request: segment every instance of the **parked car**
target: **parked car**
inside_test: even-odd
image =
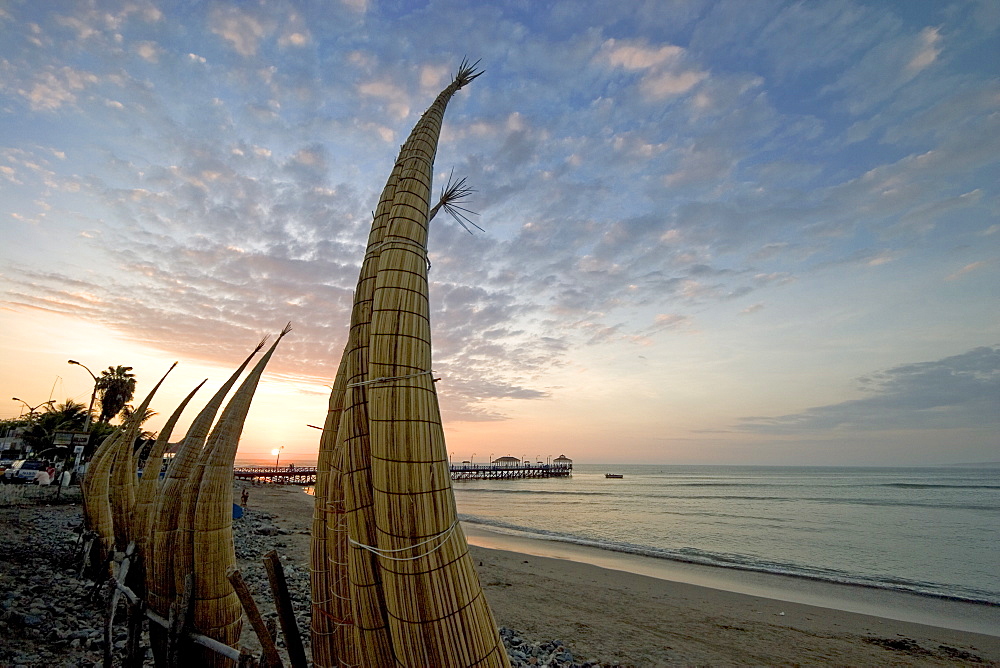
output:
[[[49,467],[49,462],[44,460],[17,460],[8,468],[4,472],[4,481],[10,483],[30,483],[35,481],[39,473]]]
[[[14,459],[0,459],[0,480],[3,480],[6,469],[12,467],[10,466],[14,463]]]

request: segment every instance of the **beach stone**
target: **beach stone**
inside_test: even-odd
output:
[[[268,526],[261,526],[255,529],[254,532],[259,535],[269,536],[280,535],[280,530],[276,527],[272,525]]]
[[[89,580],[77,578],[78,563],[74,556],[79,549],[81,526],[79,506],[65,504],[48,508],[27,506],[19,509],[20,530],[11,529],[12,539],[0,544],[0,563],[4,564],[6,589],[0,592],[0,633],[21,640],[21,647],[0,642],[0,666],[54,666],[69,668],[88,668],[102,665],[103,629],[94,627],[104,616],[107,604],[106,591]],[[234,544],[242,575],[267,619],[277,619],[268,579],[261,558],[284,543],[283,536],[296,532],[279,528],[274,517],[262,510],[254,510],[233,524]],[[581,668],[561,641],[540,641],[513,629],[502,627],[499,632],[514,667],[545,665],[550,658],[562,667]],[[308,655],[309,649],[310,594],[309,568],[287,562],[287,555],[280,554],[293,608]],[[120,615],[113,639],[115,665],[120,665],[125,644],[124,615]],[[152,655],[147,651],[146,667],[152,666]]]

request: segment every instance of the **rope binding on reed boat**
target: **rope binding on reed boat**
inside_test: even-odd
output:
[[[428,556],[436,551],[446,544],[448,538],[460,524],[456,519],[451,525],[442,531],[428,538],[413,545],[394,549],[381,549],[375,546],[363,544],[348,537],[348,543],[357,548],[364,549],[382,558],[393,561],[414,561]],[[421,554],[409,557],[397,557],[393,555],[398,553],[416,549],[433,542],[440,539],[438,544]]]
[[[386,382],[413,378],[429,374],[434,374],[433,369],[412,374],[399,376],[387,377],[381,377],[349,384],[346,387],[348,388],[367,385],[375,383]]]

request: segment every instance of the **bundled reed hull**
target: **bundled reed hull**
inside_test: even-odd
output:
[[[95,545],[96,549],[91,555],[92,564],[107,564],[105,575],[110,575],[110,556],[114,548],[114,533],[110,495],[110,477],[113,462],[124,439],[124,432],[120,429],[108,436],[91,459],[82,485],[85,504],[86,523],[89,529],[97,534]]]
[[[159,476],[163,455],[169,444],[170,437],[183,411],[194,395],[207,381],[204,381],[189,393],[168,419],[158,436],[147,458],[144,474],[140,480],[136,495],[135,528],[135,538],[137,551],[140,556],[139,563],[145,572],[150,557],[152,517],[157,494],[160,484]],[[142,588],[145,592],[145,581]]]
[[[341,470],[335,463],[341,451],[336,448],[336,438],[343,409],[344,392],[346,384],[346,355],[341,361],[331,394],[320,443],[318,458],[311,540],[310,568],[313,597],[310,629],[313,652],[313,666],[323,668],[354,663],[354,630],[351,622],[350,595],[347,584],[346,543],[343,492],[339,479]]]
[[[331,394],[330,410],[342,404],[334,443],[322,442],[334,455],[319,458],[329,474],[325,481],[326,528],[314,528],[314,541],[324,541],[331,568],[314,579],[314,587],[329,588],[313,594],[329,615],[339,551],[345,542],[334,539],[339,521],[331,521],[331,512],[343,498],[352,619],[359,666],[507,666],[507,659],[457,520],[437,399],[430,371],[430,330],[426,272],[426,249],[431,173],[444,110],[453,94],[479,74],[464,63],[457,77],[420,119],[401,150],[379,204],[357,288],[348,342],[341,368],[347,380],[342,403]],[[314,621],[313,652],[326,665],[338,665],[333,632]]]
[[[140,432],[143,418],[146,414],[153,397],[166,378],[178,363],[174,362],[163,376],[151,390],[124,426],[122,443],[118,447],[112,466],[109,493],[115,537],[115,547],[120,551],[124,551],[132,540],[134,535],[136,490],[137,486],[137,461],[133,451],[133,445]]]
[[[176,597],[174,551],[176,543],[178,518],[181,506],[182,492],[188,476],[198,462],[213,421],[226,396],[251,360],[264,345],[262,340],[193,420],[170,465],[163,483],[158,488],[153,507],[150,535],[150,556],[145,574],[147,597],[147,604],[151,610],[166,618]],[[157,666],[166,666],[166,631],[153,623],[149,628],[151,645]]]
[[[361,647],[368,665],[382,665],[392,660],[377,565],[372,555],[348,550],[348,538],[372,540],[374,526],[370,491],[370,452],[365,391],[362,384],[367,376],[368,331],[371,315],[371,305],[379,255],[403,159],[399,158],[384,188],[375,212],[354,298],[348,340],[331,397],[330,406],[339,405],[335,421],[328,420],[321,446],[321,459],[328,483],[323,497],[327,527],[323,533],[314,533],[314,542],[323,536],[327,566],[325,571],[326,585],[314,584],[314,601],[325,602],[316,611],[322,620],[313,619],[317,629],[326,629],[313,637],[314,663],[318,666],[354,665]],[[324,449],[329,451],[329,457],[323,458]],[[408,149],[405,144],[400,155]]]
[[[464,84],[458,77],[425,113],[413,134],[414,151],[405,159],[379,261],[370,331],[369,414],[371,425],[372,471],[379,563],[389,615],[394,654],[400,666],[507,666],[507,658],[458,523],[436,393],[431,373],[431,349],[426,256],[427,230],[433,160],[444,111],[450,97]]]
[[[236,646],[242,627],[242,605],[226,575],[237,564],[232,530],[233,478],[234,461],[243,427],[255,392],[262,374],[281,340],[290,330],[290,326],[285,328],[248,375],[229,402],[211,433],[199,466],[202,471],[200,486],[187,492],[195,495],[191,553],[198,556],[193,561],[194,583],[191,623],[193,630],[231,646]],[[198,666],[227,668],[233,665],[232,661],[199,645],[185,646],[185,655]]]

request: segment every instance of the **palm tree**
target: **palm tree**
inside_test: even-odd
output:
[[[132,367],[118,365],[102,371],[97,383],[101,407],[99,422],[108,423],[121,412],[124,407],[133,397],[136,385],[135,375],[131,373]]]
[[[121,411],[122,420],[127,420],[132,418],[136,412],[136,407],[130,404],[126,404]],[[140,421],[140,425],[144,423],[154,416],[158,414],[155,410],[147,407]]]
[[[86,422],[87,414],[87,406],[72,399],[67,399],[64,403],[47,406],[45,410],[46,415],[52,414],[56,419],[61,429],[68,431],[78,431],[82,429]]]
[[[122,422],[133,418],[137,410],[133,405],[127,404],[121,411]],[[156,432],[143,429],[140,432],[136,440],[146,440],[155,439],[157,435]],[[158,412],[150,408],[146,409],[140,420],[140,424],[145,424],[149,419],[158,414]]]
[[[86,420],[87,408],[84,404],[68,399],[63,403],[54,406],[51,404],[47,405],[42,413],[36,415],[34,420],[30,421],[22,435],[23,441],[30,451],[38,452],[52,447],[54,435],[58,432],[73,432],[82,430]]]

